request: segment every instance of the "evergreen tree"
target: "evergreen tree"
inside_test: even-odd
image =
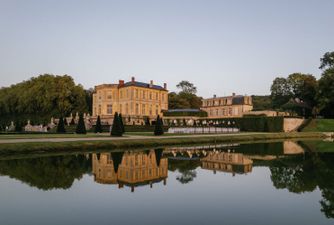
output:
[[[64,119],[64,125],[67,126],[70,124],[67,122],[66,116]]]
[[[120,113],[119,115],[120,123],[122,131],[122,135],[123,134],[125,133],[125,129],[123,121],[122,114]]]
[[[97,119],[95,129],[95,133],[102,133],[102,128],[100,116],[98,116]]]
[[[154,132],[154,135],[159,136],[157,135],[162,135],[164,134],[163,127],[163,122],[159,115],[158,116],[156,120]]]
[[[122,129],[120,121],[120,118],[117,112],[114,115],[113,123],[111,132],[111,136],[115,136],[120,137],[123,135]]]
[[[87,133],[86,130],[85,124],[83,116],[82,112],[81,114],[80,112],[79,119],[76,129],[76,133],[79,134],[85,134]]]
[[[73,116],[70,123],[70,125],[75,125],[75,122]]]
[[[18,119],[15,123],[15,132],[22,132],[22,121],[21,123]]]
[[[58,122],[57,129],[57,133],[66,133],[64,122],[63,117],[60,117]]]

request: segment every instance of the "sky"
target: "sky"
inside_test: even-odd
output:
[[[139,81],[148,82],[152,80],[157,84],[168,83],[169,91],[176,91],[176,84],[183,80],[187,80],[195,84],[198,90],[198,95],[205,97],[229,95],[233,92],[238,94],[257,95],[269,94],[272,81],[277,76],[286,77],[293,72],[310,73],[318,78],[322,75],[319,69],[320,59],[326,51],[334,51],[334,0],[328,0],[198,0],[121,0],[117,1],[83,0],[0,0],[0,87],[8,86],[45,73],[60,75],[67,74],[73,77],[76,83],[80,83],[87,89],[103,83],[117,83],[119,79],[128,80],[133,76]]]

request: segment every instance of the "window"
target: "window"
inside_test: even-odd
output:
[[[159,112],[159,108],[157,104],[156,106],[156,115],[160,114],[159,113],[158,110]]]
[[[98,108],[98,115],[101,115],[101,105],[99,105]]]
[[[138,100],[138,89],[136,89],[135,92],[135,96]]]
[[[146,92],[144,90],[143,93],[143,99],[145,99]]]
[[[229,108],[229,115],[232,115],[232,108]]]
[[[122,113],[122,104],[120,104],[120,113]]]
[[[152,100],[152,92],[150,92],[149,95],[149,99]]]
[[[128,107],[128,103],[126,103],[126,107],[125,108],[126,112],[125,112],[128,116],[129,111]]]
[[[146,113],[145,104],[142,104],[142,115],[145,115]]]
[[[108,104],[110,105],[107,105],[107,114],[112,114],[113,113],[112,110],[112,105]]]
[[[156,100],[159,100],[159,97],[157,92],[156,95]]]
[[[164,101],[164,99],[165,95],[163,93],[162,95],[162,101]]]
[[[152,105],[150,105],[150,107],[149,114],[152,115]]]
[[[139,104],[136,104],[135,109],[136,116],[137,115],[139,114]]]

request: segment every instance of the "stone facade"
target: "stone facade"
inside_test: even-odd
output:
[[[162,181],[166,184],[166,180],[168,175],[168,158],[161,158],[161,152],[156,153],[155,149],[144,152],[131,152],[117,153],[122,155],[118,159],[114,153],[108,153],[92,154],[92,167],[95,181],[99,183],[106,184],[118,184],[120,189],[126,186],[130,186],[133,192],[136,186],[147,185],[151,185],[154,183]]]
[[[201,168],[209,170],[227,172],[235,174],[236,173],[248,173],[252,171],[252,167],[253,161],[242,154],[241,153],[221,152],[209,152],[207,156],[201,159],[201,164],[202,162]]]
[[[95,121],[98,115],[103,123],[112,124],[113,116],[115,112],[121,113],[125,124],[135,124],[137,125],[144,124],[147,118],[151,121],[155,120],[158,115],[162,116],[162,111],[168,109],[168,96],[167,85],[161,86],[153,84],[153,81],[147,83],[137,82],[133,76],[131,81],[125,83],[124,80],[120,80],[118,84],[104,84],[95,86],[95,92],[93,95],[93,112],[92,119]]]
[[[218,97],[214,96],[213,98],[205,99],[202,100],[202,108],[200,108],[208,113],[208,118],[221,118],[238,117],[242,117],[245,112],[249,112],[253,109],[253,105],[251,96],[249,96],[235,95],[233,92],[232,96],[220,97]]]

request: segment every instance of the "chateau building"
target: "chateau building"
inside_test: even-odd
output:
[[[201,166],[203,169],[212,170],[215,172],[217,171],[226,172],[232,173],[233,175],[236,173],[248,173],[252,171],[252,167],[253,161],[242,154],[241,153],[219,152],[209,152],[209,154],[205,157],[201,159]]]
[[[168,158],[162,158],[162,151],[156,150],[150,150],[145,152],[135,152],[113,153],[108,153],[92,154],[92,169],[94,176],[94,180],[99,183],[106,184],[118,184],[120,189],[126,186],[131,187],[132,192],[136,186],[149,185],[152,187],[153,183],[157,183],[162,181],[166,186],[166,181],[168,174]]]
[[[133,76],[130,82],[124,82],[124,80],[119,80],[119,84],[104,84],[95,86],[95,92],[93,95],[93,121],[100,115],[102,122],[112,124],[113,116],[115,112],[121,113],[126,124],[144,124],[146,120],[154,121],[158,115],[162,116],[162,111],[168,109],[168,92],[166,83],[162,86],[153,84],[153,81],[146,83],[136,81]]]
[[[202,100],[202,108],[200,108],[208,113],[208,118],[219,118],[238,117],[242,117],[244,113],[251,111],[253,109],[253,105],[251,96],[234,95],[236,94],[234,93],[231,95],[233,96],[219,97],[214,96],[213,98],[205,99]]]

